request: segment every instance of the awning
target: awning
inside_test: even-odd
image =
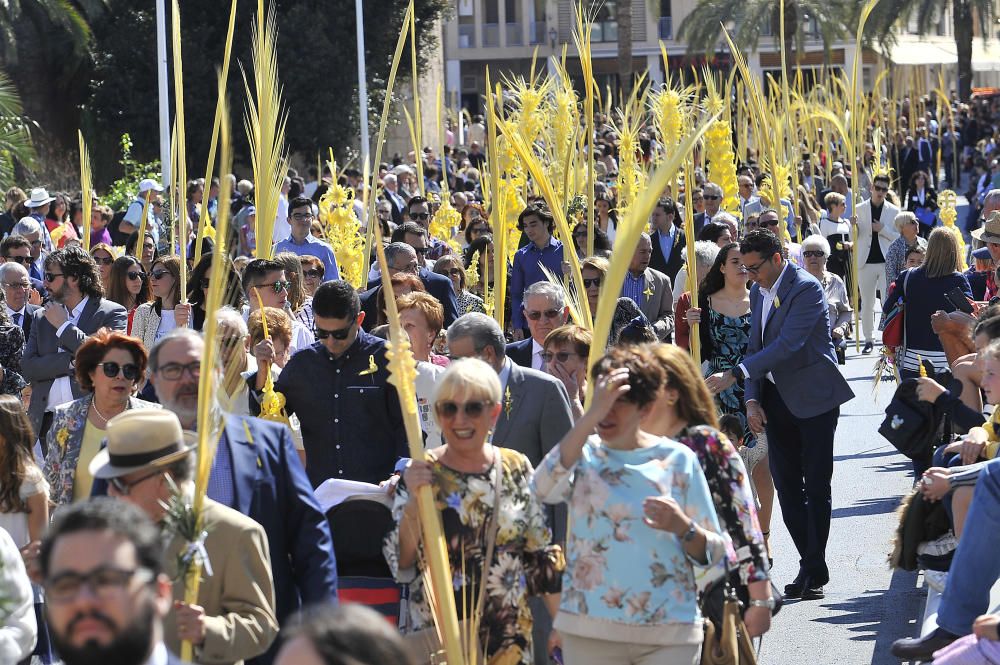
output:
[[[949,48],[942,44],[927,42],[911,42],[907,41],[893,45],[888,56],[892,63],[899,65],[918,65],[957,64],[957,56],[953,43]]]

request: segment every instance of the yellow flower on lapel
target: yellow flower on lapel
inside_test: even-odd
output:
[[[777,295],[776,295],[773,302],[773,307],[776,309],[780,307],[780,300]]]
[[[654,296],[654,291],[651,286],[647,286],[647,288],[643,291],[643,295],[645,295],[647,300],[648,300]]]
[[[64,427],[57,432],[56,439],[61,449],[65,450],[67,442],[69,438],[70,434],[68,428]]]
[[[505,412],[508,418],[509,418],[511,412],[512,404],[512,399],[511,392],[509,386],[506,389],[504,406]]]
[[[373,355],[369,357],[369,364],[368,369],[363,371],[359,372],[358,376],[370,375],[376,373],[378,369],[374,359]]]

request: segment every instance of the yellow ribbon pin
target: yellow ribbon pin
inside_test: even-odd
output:
[[[370,375],[375,373],[379,370],[374,360],[374,356],[370,356],[368,369],[363,371],[359,372],[358,376]]]
[[[505,395],[505,399],[504,406],[506,415],[509,417],[511,412],[512,405],[512,401],[511,392],[509,387],[507,387]]]
[[[775,308],[776,309],[780,307],[780,300],[776,295],[773,302],[774,309]]]
[[[647,300],[653,297],[654,293],[654,292],[651,286],[647,286],[646,290],[643,291],[643,295],[645,295],[647,299]]]

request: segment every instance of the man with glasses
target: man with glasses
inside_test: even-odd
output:
[[[995,234],[984,235],[986,231],[986,222],[995,211],[1000,210],[1000,189],[993,189],[987,192],[983,200],[983,205],[977,228],[969,233],[976,242],[985,244],[992,259],[992,269],[987,272],[987,287],[984,300],[988,300],[1000,292],[996,280],[996,268],[1000,266],[1000,237]]]
[[[275,255],[282,252],[290,252],[299,256],[308,255],[316,257],[324,263],[324,282],[339,279],[339,272],[334,251],[329,244],[311,235],[311,225],[315,218],[312,201],[305,197],[296,197],[289,205],[290,210],[287,221],[290,226],[290,235],[285,239],[277,243],[274,250]]]
[[[137,665],[156,663],[163,665],[182,665],[164,644],[164,619],[170,610],[172,599],[171,582],[164,569],[164,554],[160,531],[140,509],[112,499],[103,498],[68,506],[58,514],[43,541],[39,561],[46,591],[46,622],[53,642],[64,665],[90,665],[94,663]]]
[[[31,262],[26,265],[32,278],[41,282],[44,270],[45,251],[43,253],[43,242],[41,226],[37,221],[29,217],[24,217],[14,227],[11,235],[22,237],[28,244]],[[22,252],[18,254],[23,256]]]
[[[718,214],[720,210],[723,194],[721,186],[710,182],[706,182],[703,187],[704,211],[695,214],[693,220],[695,237],[699,234],[702,228]]]
[[[741,213],[741,219],[745,220],[752,215],[756,215],[760,213],[763,207],[759,197],[755,195],[754,179],[748,174],[738,176],[737,180],[738,186],[738,196]]]
[[[163,640],[171,651],[179,652],[183,640],[192,642],[197,662],[223,664],[241,662],[264,653],[277,636],[278,626],[268,544],[263,527],[252,519],[207,497],[202,506],[203,527],[206,534],[201,543],[201,551],[211,565],[211,574],[203,573],[196,604],[185,603],[185,577],[178,569],[178,562],[190,545],[185,538],[167,529],[164,520],[178,490],[185,503],[194,495],[195,435],[184,433],[176,414],[164,409],[129,410],[107,421],[106,447],[97,453],[89,467],[94,477],[108,481],[108,495],[138,508],[162,530],[157,539],[164,557],[164,571],[173,583],[174,604],[164,620]],[[80,558],[93,564],[85,567],[76,563],[77,580],[85,574],[89,593],[82,600],[89,603],[95,597],[123,595],[129,587],[126,574],[136,575],[143,568],[117,561],[112,548],[110,560],[96,561],[79,551]],[[82,634],[98,634],[99,618],[91,608],[91,622],[83,624]],[[67,589],[66,597],[81,602],[80,583],[76,582],[77,590]],[[67,623],[70,628],[86,610],[83,606]],[[49,588],[60,591],[54,574]],[[116,572],[119,584],[111,584]]]
[[[533,284],[524,292],[523,312],[531,334],[529,338],[506,345],[505,354],[517,365],[543,372],[545,371],[545,362],[542,356],[544,352],[544,342],[549,332],[567,323],[569,308],[565,303],[564,294],[562,288],[546,281]]]
[[[312,493],[312,489],[286,426],[250,417],[228,414],[216,449],[206,493],[210,499],[242,513],[262,526],[267,536],[276,603],[275,610],[278,621],[283,622],[303,605],[328,603],[336,599],[337,587],[336,567],[329,526]],[[189,329],[176,329],[155,344],[150,353],[151,382],[164,409],[176,415],[185,430],[196,430],[199,380],[205,342],[198,333]],[[222,349],[223,355],[242,354],[246,329],[235,310],[225,308],[219,312],[220,333],[230,341]],[[276,642],[268,652],[272,658],[277,649]]]
[[[392,240],[386,254],[390,267],[390,276],[396,272],[408,272],[419,277],[426,291],[441,303],[445,312],[445,327],[449,326],[459,315],[456,294],[449,278],[429,270],[427,258],[431,252],[427,242],[428,235],[426,229],[414,222],[406,222],[393,231]],[[362,295],[365,309],[372,318],[369,324],[374,324],[374,312],[367,303],[366,297],[374,287],[376,293],[381,286],[379,282],[369,283],[369,291]],[[404,245],[397,251],[393,250],[391,259],[389,248],[397,244]]]
[[[22,375],[33,387],[28,413],[33,427],[44,447],[45,436],[55,407],[82,397],[84,393],[76,382],[73,364],[74,353],[87,337],[103,327],[124,332],[127,326],[127,312],[121,305],[104,298],[98,270],[93,258],[80,247],[70,246],[53,252],[46,257],[44,278],[51,300],[35,312],[22,363]]]
[[[41,306],[30,303],[30,298],[34,293],[27,270],[21,264],[14,262],[6,262],[0,265],[0,287],[3,291],[7,313],[13,323],[21,327],[24,333],[25,346],[30,335],[34,313],[39,310]]]
[[[888,294],[888,285],[885,280],[885,266],[886,258],[890,246],[899,236],[895,226],[895,218],[900,209],[886,198],[890,185],[889,175],[885,174],[874,175],[870,199],[859,204],[857,208],[857,257],[861,264],[858,283],[861,301],[861,326],[865,341],[863,353],[870,354],[874,348],[873,338],[875,302],[878,292],[885,299]]]
[[[357,292],[349,283],[340,280],[323,283],[312,298],[317,342],[293,355],[275,382],[275,390],[285,395],[287,413],[299,416],[307,460],[306,471],[313,488],[330,478],[376,483],[389,478],[399,457],[408,457],[406,435],[396,390],[388,382],[385,341],[369,334],[361,328],[365,318]]]
[[[791,262],[800,267],[804,265],[803,258],[801,252],[801,245],[785,239],[785,235],[783,232],[780,216],[777,210],[771,208],[767,208],[761,212],[757,219],[756,228],[769,231],[777,236],[782,243],[785,255]]]
[[[744,380],[748,424],[755,433],[767,432],[771,470],[785,523],[800,556],[800,568],[793,582],[785,586],[785,596],[812,600],[824,598],[823,586],[831,579],[825,556],[831,521],[831,482],[833,470],[833,446],[840,405],[855,396],[839,370],[830,332],[829,313],[821,284],[804,270],[784,259],[779,237],[767,230],[758,228],[741,241],[742,262],[754,284],[750,293],[752,314],[749,346],[741,364],[731,370],[710,375],[705,383],[716,394]]]
[[[408,219],[420,225],[427,233],[429,241],[428,250],[422,258],[432,262],[443,256],[451,253],[451,248],[447,243],[430,235],[429,227],[432,214],[430,202],[425,198],[419,195],[411,198],[407,205],[407,215]]]
[[[262,307],[271,307],[285,311],[292,319],[292,339],[289,349],[290,355],[312,344],[316,340],[312,332],[288,313],[288,291],[291,284],[286,278],[283,266],[277,262],[266,259],[254,259],[245,266],[241,278],[241,285],[247,301],[247,307],[244,311],[248,320],[250,314]]]

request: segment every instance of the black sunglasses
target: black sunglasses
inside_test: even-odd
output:
[[[33,261],[32,257],[28,256],[5,256],[5,261],[12,261],[20,264],[24,266],[30,265]]]
[[[775,227],[779,226],[780,222],[779,220],[766,220],[768,221],[759,222],[758,224],[763,226],[770,227]]]
[[[430,215],[429,213],[411,213],[410,218],[414,220],[423,221],[429,219]]]
[[[139,280],[144,280],[146,276],[143,271],[131,271],[126,273],[127,278],[132,281]]]
[[[113,258],[101,258],[96,256],[92,257],[96,264],[106,266],[110,266],[114,263],[115,259]]]
[[[599,276],[598,278],[583,278],[583,283],[585,288],[600,287],[602,280]]]
[[[154,270],[149,273],[151,279],[155,280],[159,280],[165,276],[170,274],[168,270],[164,269],[160,269],[158,270]]]
[[[458,413],[460,409],[470,418],[479,418],[490,407],[494,405],[494,402],[490,400],[476,401],[469,401],[464,403],[460,403],[445,400],[437,402],[434,406],[439,417],[446,418],[454,418]]]
[[[532,321],[537,321],[541,319],[543,315],[548,319],[555,319],[560,315],[561,311],[560,309],[550,309],[542,311],[525,311],[525,316]]]
[[[139,366],[133,363],[128,363],[121,365],[115,362],[104,362],[98,363],[98,367],[102,367],[104,375],[109,378],[116,378],[119,374],[123,375],[126,380],[135,381],[140,376]]]
[[[540,354],[543,361],[547,363],[550,362],[554,359],[561,363],[565,363],[571,356],[577,356],[577,354],[570,352],[544,352]]]
[[[314,334],[317,339],[322,340],[331,337],[336,340],[344,340],[348,338],[355,324],[351,323],[348,327],[336,330],[326,330],[314,325]]]
[[[803,257],[810,258],[817,258],[824,257],[826,253],[821,250],[806,250],[802,252]]]
[[[318,269],[311,269],[309,270],[304,270],[303,275],[307,278],[321,278],[324,273]]]
[[[55,281],[59,277],[65,275],[62,273],[57,273],[45,272],[43,276],[45,281],[50,283]]]
[[[712,195],[705,195],[704,194],[703,199],[708,200],[718,200],[722,197],[718,196]]]
[[[131,481],[126,481],[120,477],[112,478],[108,479],[108,484],[112,486],[119,495],[124,496],[128,496],[133,487],[149,479],[164,473],[165,469],[160,468]]]
[[[426,247],[422,247],[420,248],[413,248],[416,254],[423,256],[430,252],[430,248]]]

